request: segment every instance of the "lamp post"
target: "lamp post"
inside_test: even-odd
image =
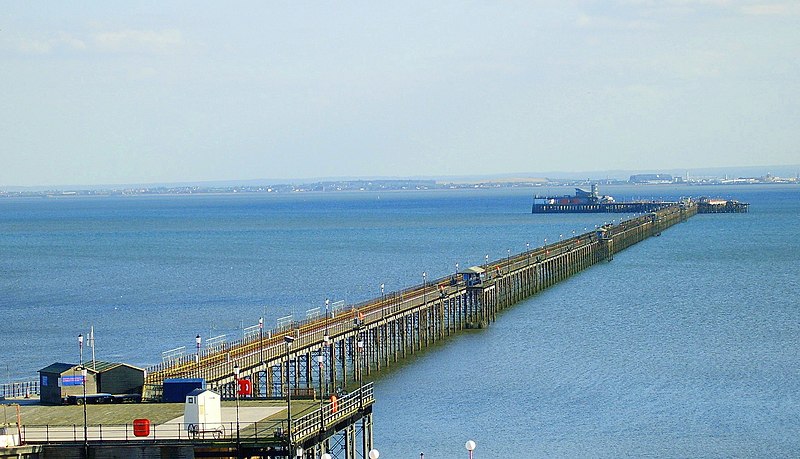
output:
[[[325,327],[324,340],[327,342],[329,335],[328,327],[329,313],[329,303],[330,305],[329,299],[325,298]]]
[[[528,242],[526,242],[526,247],[527,261],[527,265],[530,265],[530,243]]]
[[[382,318],[386,316],[386,310],[387,310],[385,302],[384,286],[384,282],[380,284],[381,300],[380,304],[381,306],[381,316]]]
[[[322,382],[323,376],[323,365],[324,359],[322,353],[323,350],[321,346],[318,357],[317,355],[318,368],[319,390],[320,404],[322,404],[323,396],[323,386],[322,388],[323,380]]]
[[[290,369],[290,357],[291,345],[295,339],[294,337],[285,334],[284,339],[286,346],[286,389],[287,411],[287,451],[292,451],[292,441],[291,432],[292,428],[291,405],[290,375],[289,373]]]
[[[89,457],[88,444],[88,425],[86,401],[86,387],[87,371],[83,364],[82,354],[83,348],[83,343],[84,339],[82,334],[78,334],[79,354],[79,359],[81,371],[81,383],[83,390],[83,400],[82,398],[84,425],[84,454],[87,459]]]
[[[263,317],[260,317],[258,322],[259,328],[259,337],[260,357],[260,361],[263,366],[264,361],[263,350],[263,327],[264,321]]]
[[[487,253],[485,256],[484,275],[487,279],[488,281],[488,274],[489,276],[488,267],[489,257]]]
[[[363,384],[363,373],[362,362],[364,355],[364,338],[362,328],[363,327],[359,326],[359,332],[357,344],[358,354],[358,368],[359,390],[359,398],[361,399],[362,396],[361,391]]]
[[[329,307],[329,300],[327,297],[325,300],[325,331],[323,337],[323,341],[324,345],[328,348],[329,359],[334,360],[332,346],[330,342],[330,339],[328,327]],[[328,381],[326,381],[326,391],[330,392],[335,385],[334,376],[334,370],[335,364],[332,363],[330,366],[330,382],[331,388],[328,388]]]
[[[511,269],[510,258],[510,249],[507,249],[507,273],[510,273]]]
[[[200,378],[201,377],[200,368],[200,353],[201,343],[202,341],[200,335],[198,334],[195,339],[196,343],[196,353],[197,373],[197,377]]]
[[[240,432],[239,409],[239,381],[240,369],[237,363],[233,368],[235,379],[235,383],[234,387],[236,403],[236,428],[237,450],[237,457],[241,457]]]
[[[81,370],[82,378],[83,394],[83,398],[82,403],[83,407],[84,427],[84,448],[86,457],[88,458],[88,423],[87,418],[86,395],[86,391],[87,371],[86,367],[82,365]]]
[[[468,450],[469,454],[469,459],[473,459],[473,451],[474,451],[476,447],[476,443],[472,440],[468,440],[465,445],[465,448]]]
[[[422,273],[423,281],[423,304],[426,304],[426,283],[427,273],[425,272]]]
[[[302,447],[298,447],[296,451],[296,457],[298,458],[302,458],[304,453],[304,449]]]

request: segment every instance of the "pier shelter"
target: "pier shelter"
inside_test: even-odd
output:
[[[482,267],[474,266],[456,273],[458,274],[457,283],[464,282],[468,286],[480,285],[485,275],[485,271]]]

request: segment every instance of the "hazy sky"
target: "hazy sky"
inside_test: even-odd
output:
[[[428,176],[516,172],[678,168],[800,164],[800,3],[796,1],[741,1],[643,0],[575,2],[560,0],[512,2],[297,2],[113,2],[7,1],[0,12],[0,185],[106,184],[269,178]]]

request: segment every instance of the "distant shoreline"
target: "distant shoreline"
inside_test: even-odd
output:
[[[732,180],[714,179],[699,181],[680,181],[657,183],[632,183],[628,181],[614,180],[549,180],[540,182],[520,181],[487,182],[469,183],[450,183],[412,180],[408,181],[351,181],[316,183],[300,185],[244,186],[216,187],[149,187],[70,190],[20,191],[0,191],[0,198],[31,198],[64,199],[79,197],[100,197],[195,196],[260,195],[281,195],[305,193],[380,192],[401,192],[418,191],[496,189],[519,188],[538,189],[548,187],[585,187],[595,183],[605,186],[631,186],[653,188],[664,186],[704,187],[727,186],[772,185],[800,185],[800,180],[793,178],[786,179],[780,178],[758,179],[736,179]]]
[[[59,199],[75,197],[180,196],[202,195],[207,196],[221,195],[286,194],[310,193],[365,192],[396,192],[411,191],[495,189],[510,188],[587,187],[594,183],[604,186],[640,186],[647,187],[670,186],[737,186],[760,185],[791,185],[800,184],[800,178],[784,178],[768,176],[754,178],[685,180],[679,177],[674,179],[640,183],[625,180],[605,179],[598,180],[586,179],[582,180],[566,179],[527,179],[499,180],[479,182],[451,182],[431,180],[349,180],[316,182],[298,185],[290,184],[261,185],[201,186],[156,186],[114,187],[91,189],[64,189],[9,191],[0,190],[0,198],[44,198]]]

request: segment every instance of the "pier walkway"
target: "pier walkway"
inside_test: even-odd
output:
[[[208,349],[148,368],[144,398],[148,400],[160,400],[162,383],[166,378],[204,378],[210,388],[232,399],[235,385],[234,366],[240,368],[240,377],[252,381],[253,397],[279,398],[287,396],[314,396],[325,399],[341,388],[350,387],[361,382],[372,373],[390,366],[443,338],[464,329],[485,327],[492,322],[500,311],[598,262],[612,259],[614,254],[695,215],[699,209],[695,203],[689,202],[665,207],[644,215],[498,260],[491,261],[453,276],[430,280],[406,290],[385,294],[378,298],[344,308],[326,308],[325,313],[301,322],[289,323],[279,329],[266,332],[262,329],[243,340]]]

